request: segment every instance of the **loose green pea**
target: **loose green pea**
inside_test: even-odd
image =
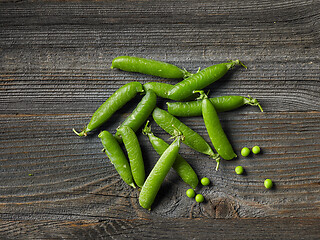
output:
[[[271,179],[266,179],[264,182],[264,186],[268,189],[272,188],[273,187],[273,183]]]
[[[255,154],[261,153],[260,152],[260,147],[259,146],[255,146],[252,148],[252,152]]]
[[[203,186],[207,186],[211,183],[210,182],[209,178],[205,177],[201,179],[201,183]]]
[[[195,201],[199,203],[203,202],[204,200],[204,198],[202,194],[197,194],[195,197]]]
[[[247,157],[250,153],[250,149],[248,147],[244,147],[243,149],[242,147],[241,154],[242,156]]]
[[[186,195],[190,198],[194,198],[195,196],[195,191],[193,189],[189,189],[186,191]]]
[[[244,170],[242,166],[238,166],[235,168],[235,172],[239,175],[243,174]]]

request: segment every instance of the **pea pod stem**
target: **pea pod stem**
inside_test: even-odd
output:
[[[172,139],[176,139],[177,137],[181,137],[180,138],[183,142],[185,139],[185,138],[180,130],[174,125],[171,126],[174,128],[173,136],[169,138]]]
[[[237,65],[240,65],[246,69],[247,69],[247,66],[243,64],[240,60],[234,60],[236,61],[231,60],[227,60],[231,63],[231,67],[229,68],[232,68]],[[232,63],[235,62],[235,64]]]
[[[75,134],[79,136],[87,136],[87,133],[85,132],[80,132],[80,133],[75,130],[75,128],[72,129]]]
[[[246,104],[254,106],[258,106],[261,112],[263,112],[263,109],[257,99],[253,98],[249,95],[248,94],[248,98],[243,98],[245,99],[244,102]]]

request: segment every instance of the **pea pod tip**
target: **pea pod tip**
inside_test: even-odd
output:
[[[254,98],[249,95],[248,94],[248,98],[245,98],[245,101],[248,101],[245,103],[253,106],[258,106],[261,112],[262,112],[264,111],[262,107],[258,101],[258,100]]]
[[[247,66],[243,64],[240,60],[235,60],[239,63],[237,64],[240,65],[246,69],[247,69]]]
[[[79,134],[74,128],[72,129],[75,134],[79,136],[87,136],[87,133],[83,131],[82,130]]]
[[[247,66],[242,63],[239,59],[235,60],[228,60],[230,63],[229,68],[232,68],[237,65],[240,65],[246,69],[247,69]]]

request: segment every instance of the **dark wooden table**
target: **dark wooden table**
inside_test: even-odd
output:
[[[320,0],[294,1],[137,1],[15,1],[7,0],[0,3],[0,193],[0,239],[276,239],[320,239],[320,104],[320,66]],[[103,152],[97,131],[84,138],[76,137],[71,128],[81,129],[89,120],[92,114],[114,91],[124,84],[133,81],[147,82],[156,81],[174,84],[180,80],[170,80],[109,69],[112,59],[120,55],[133,55],[165,61],[192,71],[232,59],[240,59],[248,66],[247,70],[238,67],[209,87],[211,96],[234,95],[251,95],[259,100],[265,111],[250,106],[219,114],[222,125],[239,157],[235,160],[222,162],[219,171],[214,170],[215,162],[183,145],[180,152],[194,168],[200,178],[206,176],[214,183],[208,187],[198,187],[197,192],[205,196],[206,202],[199,204],[185,196],[188,187],[173,171],[169,173],[150,212],[141,208],[138,203],[139,192],[125,185]],[[134,108],[142,97],[136,97],[101,128],[114,132],[116,128]],[[146,137],[138,133],[148,174],[158,157]],[[180,119],[209,141],[201,116]],[[241,147],[261,145],[262,154],[245,158],[240,155]],[[167,140],[169,136],[152,121],[154,134]],[[263,187],[264,178],[271,178],[276,186],[269,191]],[[242,176],[234,174],[234,168],[238,165],[245,166],[246,174]],[[166,99],[158,99],[158,107],[165,107]]]

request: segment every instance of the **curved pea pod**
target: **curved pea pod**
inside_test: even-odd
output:
[[[135,132],[138,130],[147,119],[152,112],[156,105],[157,99],[157,97],[155,93],[151,90],[146,90],[146,94],[141,100],[137,106],[133,111],[124,121],[119,128],[123,126],[128,126]],[[119,132],[117,131],[115,135],[116,136],[118,141],[120,142],[123,140],[121,140]]]
[[[77,135],[82,136],[86,136],[88,132],[89,132],[99,127],[109,119],[115,112],[121,108],[129,101],[136,96],[137,93],[145,91],[144,90],[142,84],[138,82],[131,82],[126,84],[121,87],[114,93],[96,110],[91,119],[89,123],[85,128],[84,130],[79,133],[77,133],[73,128],[73,130]]]
[[[139,142],[135,133],[130,127],[126,126],[122,126],[118,131],[121,136],[128,155],[131,170],[133,178],[136,184],[140,187],[142,187],[145,180],[145,171],[141,148]]]
[[[225,75],[228,71],[228,70],[236,65],[240,65],[245,66],[238,60],[234,60],[236,61],[231,61],[227,63],[223,63],[211,66],[204,69],[176,84],[174,86],[168,93],[169,98],[178,101],[180,101],[192,95],[194,90],[200,90],[206,87],[219,79]]]
[[[182,140],[184,144],[197,151],[205,154],[208,155],[217,161],[218,165],[216,166],[218,167],[220,159],[218,155],[214,153],[212,149],[208,143],[196,132],[194,131],[179,120],[166,111],[161,109],[157,107],[158,108],[155,108],[152,114],[153,118],[158,125],[168,133],[173,136],[175,135],[175,128],[179,129],[182,133],[184,136],[184,140]]]
[[[143,85],[143,86],[146,91],[151,90],[158,96],[162,98],[166,98],[169,99],[168,93],[173,87],[173,85],[165,83],[157,82],[148,82]]]
[[[201,91],[204,96],[205,97],[201,100],[202,102],[202,114],[207,131],[211,141],[215,149],[222,158],[226,160],[230,160],[236,157],[237,157],[223,129],[222,128],[219,118],[215,109],[213,105],[209,99],[204,95],[203,91]]]
[[[102,143],[104,147],[104,150],[111,162],[114,166],[116,170],[119,174],[122,179],[129,185],[135,188],[132,175],[130,166],[128,161],[118,142],[117,141],[111,133],[107,131],[102,131],[98,136],[101,140]]]
[[[178,154],[176,159],[172,166],[172,167],[182,179],[182,180],[193,188],[195,189],[197,186],[199,181],[197,175],[193,169],[187,161],[179,154]],[[150,142],[157,153],[161,156],[164,152],[169,146],[169,144],[162,139],[160,138],[155,136],[151,131],[151,127],[148,127],[148,122],[143,130],[143,134],[147,135],[149,139]]]
[[[175,86],[170,84],[159,82],[148,82],[143,85],[143,86],[146,91],[150,90],[154,91],[157,96],[163,98],[169,99],[173,100],[175,99],[171,99],[169,95],[168,94],[170,90]],[[196,94],[194,94],[182,100],[186,101],[190,101],[195,99],[196,98]]]
[[[220,96],[222,97],[217,97],[209,99],[215,108],[217,112],[221,112],[230,111],[238,108],[245,105],[258,106],[263,113],[263,110],[258,101],[250,96],[246,97],[240,96]],[[168,102],[166,103],[168,107],[168,112],[175,116],[182,117],[187,117],[202,116],[202,102],[198,100],[197,101],[181,102]]]
[[[151,210],[151,205],[152,205],[161,186],[165,178],[176,159],[179,151],[180,145],[180,138],[178,137],[163,153],[157,162],[148,176],[141,190],[139,197],[139,202],[142,207],[146,209]]]
[[[167,63],[150,59],[136,57],[128,56],[120,56],[113,59],[111,68],[117,68],[124,71],[141,73],[165,78],[172,78],[174,79],[185,78],[192,75],[185,70],[184,70],[174,65]]]

